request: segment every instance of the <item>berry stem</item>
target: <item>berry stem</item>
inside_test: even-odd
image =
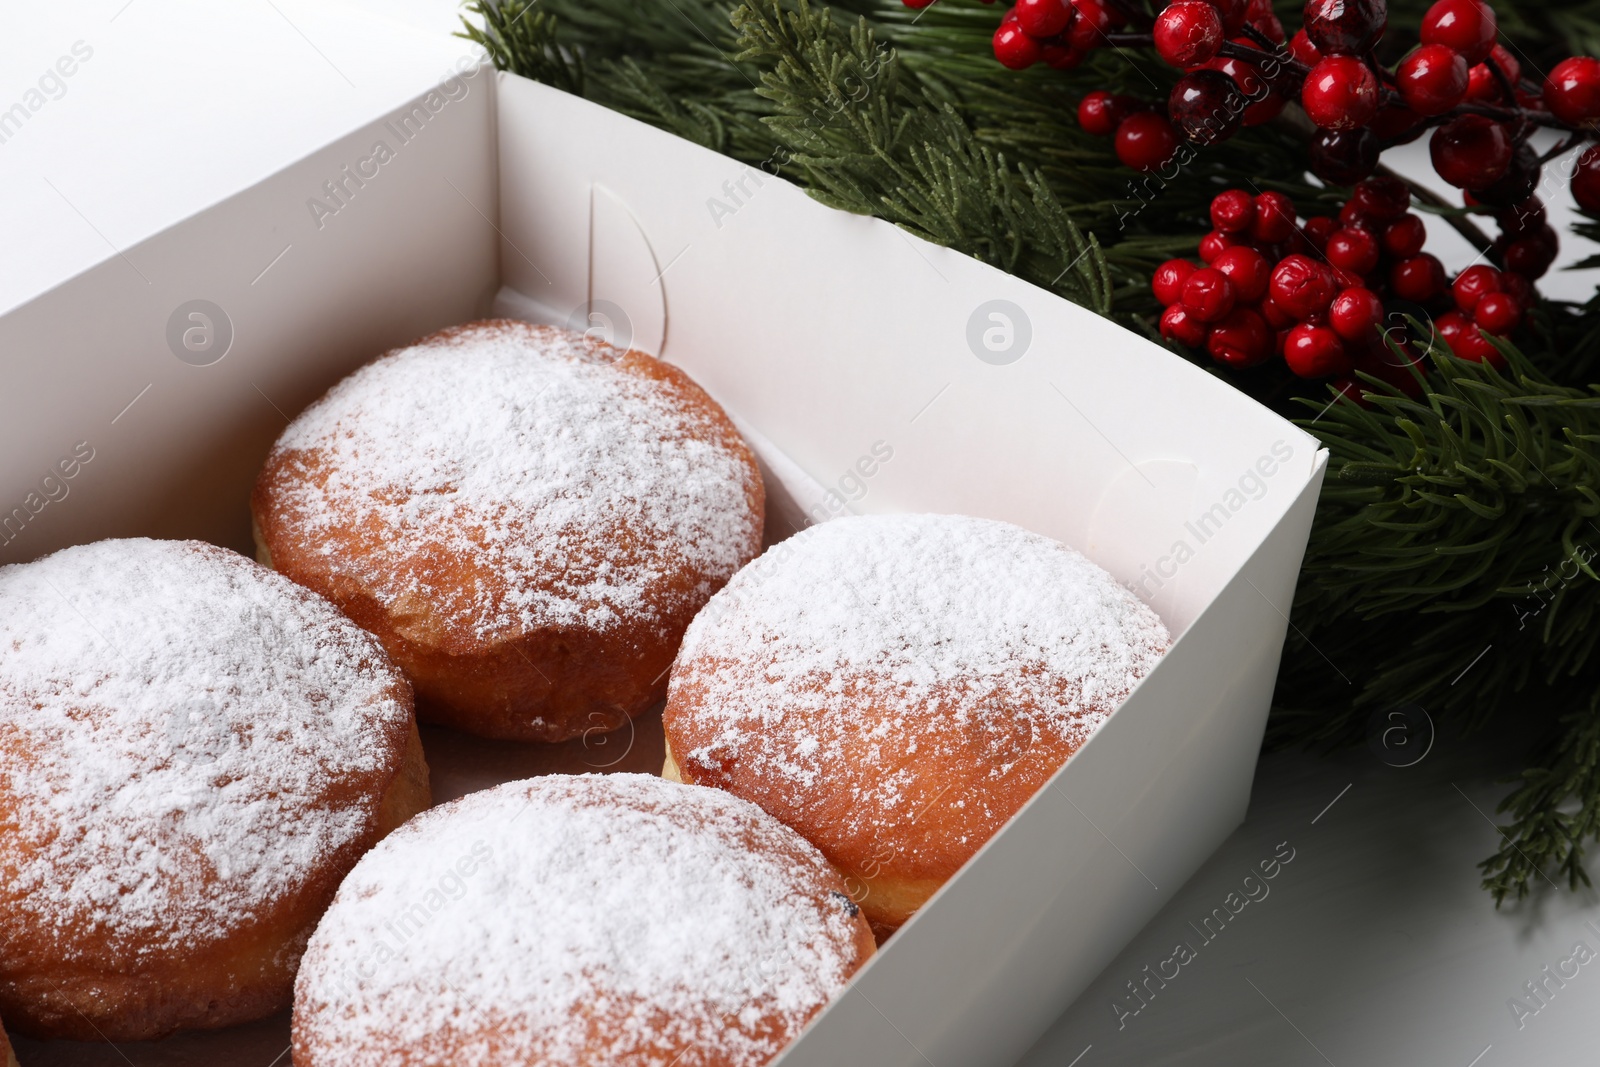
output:
[[[1559,142],[1539,157],[1538,162],[1542,166],[1559,156],[1583,143],[1587,139],[1582,133],[1575,133]]]
[[[1511,81],[1493,55],[1491,55],[1484,60],[1500,87],[1504,99],[1515,105],[1517,100],[1515,89]]]
[[[1279,45],[1254,26],[1247,22],[1241,29],[1242,34],[1259,44],[1261,49],[1270,53],[1275,53],[1280,51]]]

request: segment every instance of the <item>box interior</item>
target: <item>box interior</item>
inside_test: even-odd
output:
[[[880,1056],[880,1062],[984,1063],[1000,1046],[971,1037],[983,1014],[1002,1015],[1022,1048],[1242,818],[1293,583],[1325,459],[1313,439],[1204,371],[1097,316],[994,269],[877,221],[825,210],[791,184],[536,83],[483,70],[436,90],[0,318],[0,349],[9,386],[0,420],[0,564],[107,536],[196,537],[249,551],[247,497],[258,463],[289,419],[343,375],[390,346],[491,311],[607,332],[681,365],[727,407],[761,455],[773,498],[768,540],[844,512],[956,511],[1012,521],[1072,544],[1145,596],[1182,641],[1046,790],[892,942],[852,987],[873,1006],[844,997],[783,1057],[786,1064]],[[630,736],[527,752],[438,734],[428,743],[442,797],[545,770],[654,770],[660,727],[645,720]],[[197,297],[223,308],[233,338],[221,358],[201,366],[178,357],[168,339],[171,317]],[[1020,308],[1032,340],[1014,362],[985,362],[968,338],[991,300]],[[45,471],[82,441],[95,456],[62,491],[43,489]],[[924,980],[964,944],[970,972]],[[295,258],[263,274],[259,269],[288,242]],[[140,1062],[170,1062],[171,1042]]]

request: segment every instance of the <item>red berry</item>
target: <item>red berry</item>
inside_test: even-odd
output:
[[[1197,268],[1185,259],[1171,259],[1160,265],[1156,270],[1152,278],[1152,289],[1157,300],[1164,306],[1169,306],[1180,302],[1182,285]]]
[[[1200,239],[1198,251],[1199,258],[1208,265],[1213,263],[1225,250],[1238,244],[1238,240],[1233,236],[1216,231],[1212,231]]]
[[[1278,116],[1287,101],[1280,93],[1273,91],[1258,69],[1253,65],[1231,57],[1218,57],[1205,64],[1206,69],[1215,70],[1229,77],[1238,88],[1248,104],[1245,108],[1242,117],[1242,126],[1254,126],[1263,124]],[[1251,47],[1255,47],[1252,42],[1234,42],[1247,44]]]
[[[1181,291],[1182,306],[1200,322],[1211,323],[1219,321],[1232,311],[1237,301],[1237,295],[1235,287],[1227,275],[1212,266],[1195,270],[1184,282]]]
[[[1488,61],[1473,65],[1470,70],[1466,99],[1474,101],[1503,101],[1504,94],[1501,82],[1492,69],[1490,64],[1496,65],[1514,87],[1517,83],[1521,72],[1520,64],[1503,46],[1495,44]],[[1520,104],[1522,92],[1518,90]],[[1533,106],[1531,101],[1523,106]]]
[[[1313,216],[1306,220],[1304,226],[1304,234],[1318,252],[1322,252],[1325,248],[1328,240],[1339,227],[1335,220],[1327,216]]]
[[[1267,295],[1262,298],[1256,306],[1259,313],[1274,330],[1285,330],[1299,321],[1296,317],[1281,308]]]
[[[1256,214],[1250,229],[1250,235],[1257,240],[1275,244],[1288,240],[1295,232],[1296,213],[1292,200],[1285,194],[1273,191],[1258,194],[1255,198]]]
[[[1506,207],[1528,198],[1538,186],[1541,170],[1538,152],[1528,140],[1514,145],[1511,161],[1503,175],[1490,185],[1474,190],[1475,197],[1480,203],[1500,207]]]
[[[1112,136],[1122,120],[1139,109],[1141,104],[1131,97],[1102,91],[1094,91],[1085,95],[1079,105],[1077,115],[1080,126],[1087,132],[1096,136]]]
[[[1336,185],[1350,185],[1372,174],[1378,162],[1380,150],[1380,142],[1369,127],[1358,127],[1351,129],[1321,129],[1312,140],[1309,151],[1311,168],[1314,174],[1325,182]]]
[[[1600,213],[1600,145],[1595,145],[1588,148],[1577,158],[1571,180],[1571,191],[1579,207],[1584,211],[1592,213]]]
[[[1163,60],[1176,67],[1187,69],[1203,64],[1215,57],[1224,39],[1222,19],[1216,7],[1204,0],[1176,0],[1156,17],[1153,32],[1154,47]]]
[[[1426,252],[1396,263],[1391,269],[1390,286],[1396,296],[1415,303],[1424,303],[1444,290],[1446,283],[1446,277],[1441,263],[1437,258]]]
[[[1376,113],[1379,97],[1377,80],[1365,63],[1349,55],[1330,55],[1320,60],[1307,76],[1301,94],[1301,103],[1307,114],[1317,126],[1329,129],[1349,129],[1366,125]]]
[[[1225,233],[1240,233],[1248,230],[1254,220],[1256,211],[1254,199],[1247,191],[1233,188],[1215,196],[1210,206],[1210,217],[1215,229]]]
[[[1291,38],[1289,45],[1290,52],[1295,60],[1309,67],[1315,65],[1322,57],[1321,53],[1311,41],[1303,28]]]
[[[1013,9],[1020,27],[1030,36],[1041,39],[1054,37],[1066,30],[1073,17],[1073,7],[1065,0],[1017,0]]]
[[[1365,55],[1382,36],[1386,23],[1386,0],[1307,0],[1303,9],[1305,30],[1310,40],[1323,55]]]
[[[1444,180],[1459,188],[1479,189],[1489,186],[1505,174],[1512,160],[1513,150],[1511,139],[1504,126],[1482,115],[1464,113],[1435,130],[1430,142],[1430,154],[1435,169]]]
[[[1515,298],[1519,306],[1525,311],[1536,303],[1538,296],[1532,282],[1520,274],[1508,273],[1502,275],[1502,290]]]
[[[1426,228],[1421,218],[1413,214],[1407,214],[1398,220],[1392,223],[1384,230],[1382,240],[1385,252],[1398,259],[1410,258],[1421,252],[1426,240]]]
[[[1483,329],[1500,336],[1505,336],[1515,329],[1522,319],[1522,309],[1511,295],[1501,292],[1491,292],[1483,295],[1473,313],[1474,322]]]
[[[1243,307],[1235,309],[1225,318],[1213,327],[1206,343],[1207,349],[1214,359],[1227,366],[1239,369],[1260,365],[1273,355],[1274,337],[1272,330],[1257,312]]]
[[[1503,289],[1501,272],[1490,266],[1480,264],[1466,268],[1460,273],[1452,284],[1452,296],[1456,305],[1464,315],[1472,315],[1480,299],[1485,295],[1492,292],[1498,292]]]
[[[1555,66],[1544,83],[1543,96],[1545,104],[1558,119],[1573,125],[1581,125],[1600,117],[1600,60],[1585,56],[1576,56],[1564,60]]]
[[[1160,332],[1163,338],[1176,341],[1193,348],[1199,348],[1206,343],[1208,332],[1207,326],[1194,317],[1180,304],[1174,304],[1166,309],[1160,320]]]
[[[1339,213],[1339,222],[1346,228],[1366,229],[1370,231],[1374,231],[1382,227],[1382,222],[1368,213],[1356,199],[1352,198],[1343,205]]]
[[[1471,320],[1458,310],[1452,310],[1441,315],[1435,320],[1434,327],[1438,336],[1454,350],[1459,339],[1471,325]]]
[[[1269,91],[1247,106],[1242,117],[1242,125],[1248,127],[1260,126],[1270,122],[1282,113],[1288,102],[1286,97],[1275,91]],[[1247,98],[1252,95],[1252,89],[1242,89]],[[1228,60],[1231,65],[1238,61]],[[1239,84],[1239,79],[1235,78],[1235,83]]]
[[[1503,259],[1506,271],[1524,276],[1529,279],[1536,279],[1543,276],[1553,264],[1559,250],[1559,240],[1553,228],[1546,225],[1533,235],[1512,241],[1505,249]]]
[[[1519,61],[1503,46],[1496,42],[1486,62],[1498,66],[1507,79],[1515,85],[1521,79],[1521,67]]]
[[[1254,249],[1242,246],[1237,246],[1224,251],[1212,262],[1212,267],[1227,276],[1233,284],[1238,303],[1254,304],[1261,300],[1267,291],[1272,267],[1263,255]]]
[[[1363,214],[1379,222],[1390,222],[1404,216],[1410,207],[1411,197],[1410,187],[1402,180],[1396,177],[1385,175],[1365,180],[1355,187],[1351,202]]]
[[[1377,239],[1369,232],[1363,229],[1344,228],[1331,235],[1325,249],[1326,258],[1335,267],[1361,274],[1366,274],[1377,266],[1380,253]]]
[[[1071,69],[1081,64],[1087,57],[1087,53],[1075,49],[1068,44],[1063,44],[1058,41],[1052,41],[1044,44],[1042,51],[1042,58],[1046,65],[1053,69],[1062,70]]]
[[[1283,259],[1274,270],[1270,282],[1270,293],[1273,300],[1280,308],[1299,318],[1321,313],[1327,309],[1334,295],[1334,281],[1331,270],[1324,264],[1306,255],[1294,254]]]
[[[1487,362],[1502,368],[1505,364],[1503,356],[1480,333],[1479,327],[1460,313],[1452,311],[1440,316],[1437,325],[1438,333],[1458,358],[1474,362]]]
[[[1496,100],[1501,94],[1500,83],[1486,63],[1479,63],[1469,68],[1468,87],[1465,96],[1465,100],[1489,102]]]
[[[1364,384],[1356,378],[1347,375],[1339,377],[1327,384],[1344,399],[1354,403],[1363,408],[1370,408],[1371,404],[1366,395]]]
[[[1373,339],[1375,329],[1382,322],[1384,310],[1381,300],[1375,293],[1364,287],[1352,287],[1344,290],[1336,296],[1330,307],[1329,324],[1339,336],[1350,341],[1366,341]]]
[[[1283,25],[1275,13],[1271,0],[1248,0],[1246,7],[1246,23],[1275,43],[1281,45],[1287,40]]]
[[[1152,112],[1139,112],[1124,118],[1117,128],[1114,144],[1116,155],[1124,165],[1139,170],[1155,169],[1171,159],[1178,146],[1178,135],[1172,124],[1165,117]]]
[[[1246,105],[1243,96],[1229,77],[1215,70],[1201,69],[1189,73],[1180,78],[1170,93],[1167,110],[1170,117],[1184,136],[1192,142],[1204,145],[1215,144],[1232,136],[1239,128]]]
[[[1469,65],[1480,63],[1489,55],[1498,34],[1497,21],[1492,8],[1479,0],[1438,0],[1425,13],[1419,30],[1422,43],[1443,45],[1461,53]]]
[[[1440,44],[1424,44],[1402,60],[1396,73],[1398,90],[1408,106],[1418,114],[1426,116],[1440,115],[1462,102],[1469,83],[1469,67],[1460,53]]]
[[[1024,32],[1019,24],[1003,22],[995,32],[993,39],[994,54],[1001,64],[1012,70],[1025,69],[1040,61],[1043,56],[1043,47],[1041,43]]]
[[[1537,196],[1531,196],[1525,200],[1510,206],[1497,213],[1496,218],[1504,235],[1513,240],[1521,237],[1530,236],[1540,231],[1546,224],[1549,218],[1543,203]]]
[[[1232,37],[1240,33],[1248,18],[1248,0],[1206,0],[1217,9],[1220,14],[1226,36]]]
[[[1068,29],[1069,44],[1076,50],[1086,52],[1104,44],[1107,34],[1118,27],[1121,19],[1101,0],[1071,0],[1077,12]]]
[[[1295,374],[1303,378],[1313,379],[1350,372],[1351,366],[1339,335],[1326,326],[1316,326],[1302,323],[1291,329],[1286,339],[1283,352],[1286,363]]]

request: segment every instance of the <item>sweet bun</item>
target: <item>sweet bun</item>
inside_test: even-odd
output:
[[[719,406],[677,367],[570,331],[500,319],[454,327],[386,355],[347,378],[293,422],[274,447],[252,495],[259,559],[330,599],[378,638],[415,684],[421,718],[494,738],[554,742],[617,726],[660,701],[676,646],[691,617],[728,578],[760,550],[765,496],[755,459]]]
[[[812,846],[754,806],[724,793],[676,785],[646,774],[545,776],[473,793],[419,816],[358,862],[313,936],[296,984],[292,1044],[295,1067],[430,1067],[437,1064],[494,1064],[503,1067],[756,1067],[773,1059],[873,953],[873,937],[838,875]]]
[[[427,772],[413,719],[410,687],[373,639],[313,594],[236,553],[196,542],[120,540],[67,549],[32,563],[0,568],[0,1014],[14,1031],[35,1037],[122,1041],[151,1039],[179,1029],[220,1027],[268,1015],[289,1005],[296,964],[316,921],[359,854],[429,801]]]
[[[668,778],[719,788],[749,799],[817,845],[842,873],[880,936],[904,922],[1032,796],[1122,701],[1168,647],[1170,637],[1157,616],[1100,568],[1063,544],[1006,523],[959,516],[906,515],[832,520],[774,546],[717,594],[690,627],[673,670],[664,718]]]

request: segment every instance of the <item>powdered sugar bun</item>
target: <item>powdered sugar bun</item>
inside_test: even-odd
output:
[[[467,795],[414,819],[360,860],[313,936],[295,988],[293,1058],[297,1067],[418,1067],[446,1063],[587,1067],[604,1063],[644,1067],[756,1067],[773,1059],[873,953],[873,936],[837,875],[811,845],[754,806],[722,792],[679,786],[648,775],[546,776]]]
[[[723,789],[752,801],[811,840],[840,869],[880,934],[896,928],[999,829],[1085,741],[1154,665],[1170,642],[1158,617],[1103,570],[1065,545],[1006,523],[948,514],[844,518],[813,527],[767,551],[716,595],[689,628],[673,671],[665,717],[668,777]]]
[[[299,953],[342,876],[375,840],[428,803],[427,773],[413,721],[410,688],[376,642],[320,598],[234,552],[195,542],[120,540],[70,548],[35,562],[0,568],[0,1012],[14,1030],[33,1036],[115,1041],[154,1038],[176,1029],[218,1027],[266,1015],[287,1006]]]
[[[622,724],[664,697],[666,673],[684,628],[713,592],[759,551],[765,498],[755,459],[721,409],[679,369],[572,331],[502,320],[456,326],[386,355],[344,380],[291,424],[272,451],[252,497],[261,560],[331,599],[378,637],[415,683],[421,717],[491,737],[554,742]]]

